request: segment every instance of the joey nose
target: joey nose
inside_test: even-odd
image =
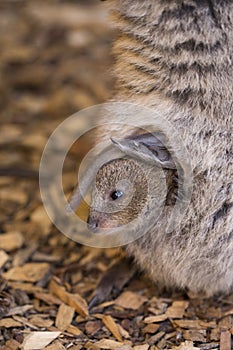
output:
[[[89,215],[87,221],[88,226],[90,230],[95,231],[97,231],[98,227],[98,220],[95,218]]]

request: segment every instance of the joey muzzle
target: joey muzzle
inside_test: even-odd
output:
[[[96,212],[94,213],[90,213],[87,220],[87,224],[90,231],[94,233],[101,233],[102,228],[103,229],[107,229],[116,227],[116,222],[114,222],[108,218],[107,218],[105,214],[100,212]]]

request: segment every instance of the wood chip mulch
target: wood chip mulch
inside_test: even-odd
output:
[[[68,239],[52,225],[45,212],[40,197],[38,182],[38,168],[43,148],[50,134],[61,121],[78,110],[107,100],[111,94],[112,87],[110,46],[114,33],[104,19],[105,4],[97,1],[20,0],[10,1],[3,0],[0,4],[0,108],[0,255],[0,346],[1,350],[36,349],[56,350],[107,349],[130,350],[148,350],[171,349],[179,350],[212,349],[229,350],[233,348],[233,300],[232,296],[206,300],[196,296],[179,292],[159,292],[146,276],[138,275],[129,280],[125,287],[112,294],[109,300],[88,310],[88,304],[102,275],[124,254],[118,249],[98,249],[82,246]],[[76,182],[74,168],[82,154],[74,150],[64,167],[64,188],[69,192]],[[82,144],[84,153],[86,145]]]

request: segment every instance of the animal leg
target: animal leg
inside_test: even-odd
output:
[[[89,303],[89,309],[96,305],[108,300],[110,296],[114,297],[118,295],[127,282],[132,279],[136,272],[136,268],[131,264],[131,259],[130,259],[124,257],[119,260],[105,272],[98,284],[95,290]]]

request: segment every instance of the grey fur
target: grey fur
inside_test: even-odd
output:
[[[151,231],[135,242],[127,246],[127,252],[134,257],[141,268],[148,272],[153,280],[161,286],[187,288],[193,292],[203,292],[208,296],[218,293],[229,293],[233,288],[233,166],[232,157],[233,153],[232,122],[233,73],[232,66],[233,42],[233,2],[225,0],[186,0],[182,1],[176,0],[117,0],[110,2],[114,21],[119,31],[119,37],[114,44],[113,52],[116,58],[115,71],[117,80],[115,100],[133,102],[153,108],[170,121],[181,136],[192,160],[194,177],[192,199],[182,225],[167,236],[162,229],[172,209],[169,205],[164,212],[162,220]],[[111,129],[101,130],[98,140],[127,138],[134,133],[130,128],[116,130],[116,125]],[[118,122],[124,122],[124,116],[119,115]]]

